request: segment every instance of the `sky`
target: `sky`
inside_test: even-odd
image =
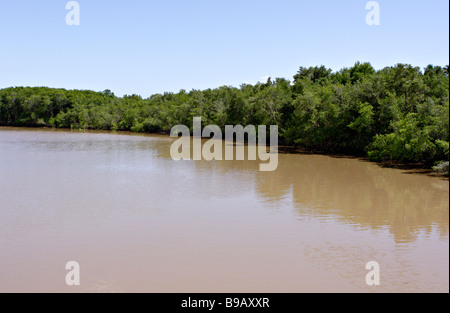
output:
[[[449,64],[449,0],[379,0],[380,14],[380,25],[368,26],[365,18],[371,11],[366,8],[367,0],[139,0],[79,0],[80,25],[67,25],[65,16],[72,11],[66,9],[67,0],[0,0],[0,88],[15,86],[44,86],[69,89],[85,89],[99,91],[110,89],[118,96],[137,94],[146,98],[157,93],[185,90],[215,88],[225,85],[238,87],[243,83],[253,84],[270,76],[291,79],[301,66],[325,66],[335,71],[352,66],[356,61],[369,62],[377,69],[405,62],[422,68],[430,64],[444,66]]]

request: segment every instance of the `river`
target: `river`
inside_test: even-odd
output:
[[[122,133],[85,132],[0,128],[0,292],[269,292],[449,292],[449,180],[399,169],[389,169],[360,159],[306,154],[279,154],[279,168],[273,172],[260,172],[257,161],[172,161],[169,153],[173,138],[156,135],[134,135]],[[73,260],[80,264],[81,286],[67,286],[65,264]],[[379,262],[381,286],[366,285],[366,264],[372,261]]]

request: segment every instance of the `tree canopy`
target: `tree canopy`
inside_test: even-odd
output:
[[[129,130],[135,132],[169,132],[172,127],[179,124],[192,126],[192,117],[201,116],[203,123],[217,125],[223,129],[228,125],[278,125],[280,130],[280,141],[287,145],[299,145],[326,151],[368,155],[374,161],[393,160],[403,162],[420,162],[431,165],[438,161],[449,161],[449,81],[448,66],[443,67],[430,65],[424,69],[406,64],[399,64],[376,71],[370,64],[357,62],[353,67],[334,72],[324,66],[307,68],[301,67],[292,82],[281,78],[254,85],[244,84],[238,88],[226,86],[214,89],[185,91],[174,93],[156,94],[146,99],[138,95],[115,96],[109,89],[102,92],[76,90],[53,89],[44,87],[13,87],[0,90],[0,126],[48,127],[80,129]]]

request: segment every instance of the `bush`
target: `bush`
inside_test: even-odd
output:
[[[449,174],[449,162],[447,161],[440,161],[442,162],[438,162],[432,169],[438,173],[446,175],[448,178]]]
[[[420,127],[420,122],[416,113],[410,113],[403,119],[397,123],[394,123],[395,132],[387,135],[377,135],[374,141],[369,147],[368,155],[371,160],[376,161],[396,160],[402,162],[426,162],[429,160],[433,160],[437,153],[437,147],[430,135],[427,127]]]

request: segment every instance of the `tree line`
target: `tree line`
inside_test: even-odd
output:
[[[156,94],[146,99],[138,95],[128,95],[118,97],[108,90],[101,92],[78,90],[55,89],[43,87],[15,87],[0,90],[0,126],[17,126],[109,130],[127,130],[135,132],[169,132],[172,127],[179,124],[191,126],[193,117],[202,117],[203,125],[214,124],[224,129],[226,125],[279,125],[280,142],[286,145],[296,145],[328,152],[335,152],[359,155],[365,154],[374,161],[418,162],[429,165],[448,166],[449,154],[449,81],[448,66],[443,67],[430,65],[423,69],[406,64],[399,64],[376,71],[369,63],[358,62],[353,67],[334,72],[324,66],[307,68],[301,67],[291,82],[283,78],[269,79],[266,83],[244,84],[238,88],[226,86],[215,89],[184,91],[173,93]]]

